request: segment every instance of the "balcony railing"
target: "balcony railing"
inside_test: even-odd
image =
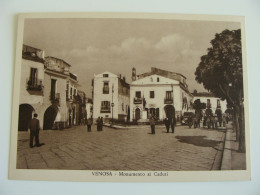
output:
[[[99,112],[104,113],[111,113],[111,111],[110,107],[101,107],[101,111]]]
[[[42,80],[38,79],[34,81],[31,80],[27,80],[27,90],[29,90],[42,91],[43,87],[42,82]]]
[[[165,98],[164,100],[164,104],[173,104],[173,98]]]
[[[142,98],[139,98],[135,97],[134,100],[134,104],[142,104]]]
[[[109,88],[103,87],[103,94],[109,94]]]

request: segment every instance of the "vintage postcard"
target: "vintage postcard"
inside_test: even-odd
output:
[[[145,182],[202,181],[250,180],[250,159],[249,120],[244,17],[235,16],[186,15],[164,14],[116,13],[39,13],[35,14],[19,14],[14,77],[9,174],[9,179],[74,181]]]

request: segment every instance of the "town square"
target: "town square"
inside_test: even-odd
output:
[[[19,108],[17,128],[17,152],[16,169],[93,170],[150,170],[181,171],[246,170],[245,157],[246,153],[243,85],[241,53],[241,27],[239,22],[222,22],[169,20],[101,19],[26,19],[24,25],[24,36],[20,54],[21,70],[19,88]],[[199,26],[205,26],[209,31],[199,31]],[[193,28],[198,28],[194,34],[187,32]],[[108,32],[104,33],[103,28],[109,24]],[[61,34],[63,29],[68,29],[68,34]],[[154,30],[152,34],[147,33],[149,29]],[[46,27],[51,32],[45,32]],[[135,26],[135,30],[128,27]]]
[[[161,125],[156,128],[156,135],[151,135],[149,126],[140,126],[136,128],[125,128],[117,129],[108,127],[104,127],[103,131],[97,131],[95,127],[91,132],[88,132],[86,126],[80,126],[62,131],[52,130],[40,132],[41,140],[45,145],[40,147],[36,147],[32,149],[28,147],[29,143],[29,137],[27,132],[19,132],[17,162],[17,168],[22,169],[54,169],[77,170],[163,170],[167,171],[190,170],[220,170],[221,168],[225,137],[225,130],[215,130],[204,128],[198,129],[190,128],[187,126],[177,126],[175,133],[167,133],[165,127]]]

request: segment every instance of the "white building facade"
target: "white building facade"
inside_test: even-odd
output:
[[[193,93],[193,102],[199,99],[202,104],[203,102],[206,106],[206,107],[211,109],[214,114],[218,108],[219,109],[220,109],[223,114],[225,112],[227,108],[227,103],[225,99],[224,101],[219,98],[215,97],[213,94],[209,93]]]
[[[78,83],[76,75],[70,73],[70,64],[61,59],[53,57],[44,57],[44,51],[27,45],[23,45],[22,56],[22,63],[20,89],[20,97],[18,131],[28,131],[28,122],[32,117],[33,113],[37,113],[40,121],[40,128],[45,130],[54,129],[62,129],[70,126],[70,111],[72,110],[73,106],[70,106],[70,102],[74,103],[74,107],[78,107],[78,101],[74,101],[77,96],[77,89]],[[68,88],[73,92],[73,96],[68,97]],[[75,109],[75,120],[77,119],[76,114],[78,109]]]
[[[127,121],[129,113],[129,98],[130,94],[129,89],[130,88],[128,83],[126,83],[125,79],[120,76],[114,74],[109,72],[104,72],[94,76],[93,85],[93,116],[94,120],[99,117],[103,117],[104,121],[108,121],[112,119]]]
[[[18,131],[28,131],[28,124],[34,113],[37,113],[40,120],[40,126],[43,127],[43,122],[42,109],[44,101],[44,51],[23,44],[22,57],[21,72],[20,89],[19,108],[19,112]]]
[[[153,114],[158,120],[162,120],[167,117],[171,117],[174,113],[177,119],[181,117],[182,113],[191,109],[192,95],[189,93],[187,84],[186,83],[186,79],[183,75],[155,68],[151,68],[151,72],[145,73],[136,77],[131,79],[135,80],[130,84],[130,120],[133,121],[144,122],[148,121],[149,117]],[[135,69],[132,70],[135,72]]]

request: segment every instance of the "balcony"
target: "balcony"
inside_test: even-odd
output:
[[[100,113],[111,113],[111,111],[110,107],[101,107],[101,109]]]
[[[165,98],[164,100],[164,104],[173,104],[173,98]]]
[[[134,104],[142,104],[142,98],[135,97],[134,100]]]
[[[109,94],[109,88],[107,87],[103,87],[103,94]]]
[[[33,81],[31,80],[27,80],[27,90],[34,91],[42,91],[43,87],[42,82],[42,80],[37,79]]]

